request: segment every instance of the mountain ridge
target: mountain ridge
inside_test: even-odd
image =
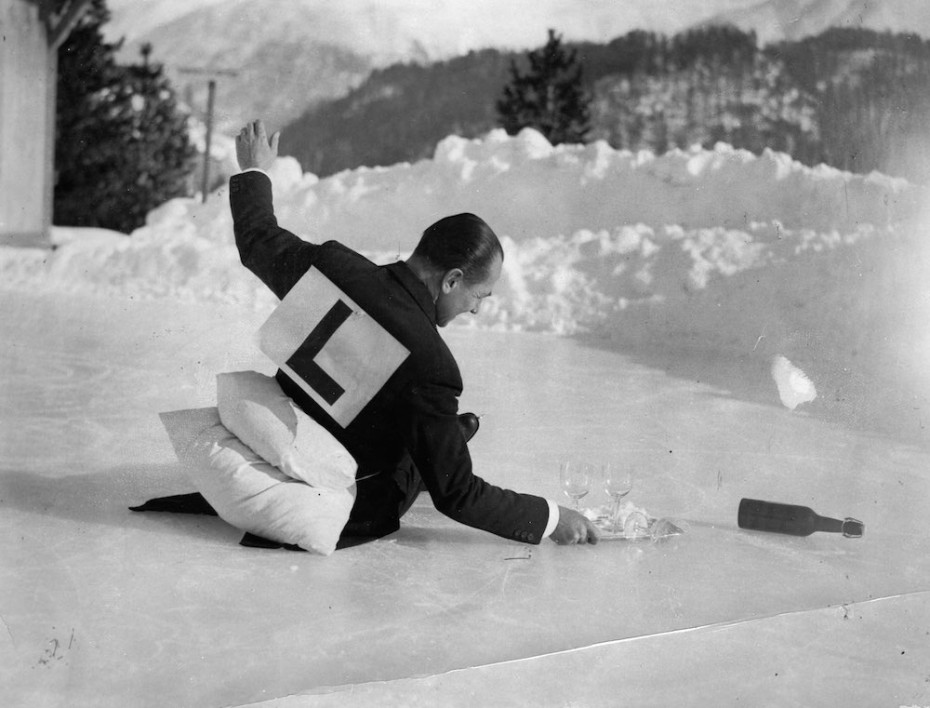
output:
[[[763,42],[818,33],[831,23],[880,29],[904,28],[930,37],[930,2],[915,0],[719,0],[697,4],[672,0],[629,0],[619,14],[614,0],[588,0],[583,14],[573,0],[510,0],[503,6],[496,0],[470,0],[468,4],[447,2],[437,6],[425,0],[343,0],[338,4],[313,0],[178,0],[108,0],[113,16],[104,29],[110,40],[127,37],[120,59],[137,62],[142,43],[152,43],[154,60],[164,63],[168,77],[200,118],[206,113],[208,71],[219,69],[236,72],[237,76],[218,75],[215,111],[217,131],[232,135],[243,122],[259,115],[278,125],[289,124],[308,110],[347,95],[376,70],[390,65],[444,61],[486,48],[517,52],[543,44],[548,25],[562,33],[566,41],[605,43],[637,27],[667,35],[711,23],[731,23],[744,30],[753,30]],[[202,73],[181,73],[181,68],[195,69]]]
[[[711,27],[667,37],[636,31],[605,45],[589,43],[572,45],[584,67],[584,85],[591,97],[592,121],[588,140],[606,140],[612,147],[657,153],[699,145],[709,149],[719,142],[758,153],[767,148],[787,153],[808,166],[822,163],[859,173],[875,170],[925,183],[930,177],[930,139],[924,127],[930,114],[930,41],[866,30],[834,29],[812,38],[759,48],[753,35],[732,28]],[[427,66],[397,65],[376,71],[357,89],[306,113],[282,129],[281,152],[296,157],[304,169],[322,177],[345,169],[416,161],[431,156],[437,143],[450,134],[473,139],[500,125],[494,105],[508,79],[511,60],[521,61],[523,55],[488,49]]]
[[[759,0],[754,4],[714,14],[705,24],[731,24],[745,31],[755,31],[761,42],[795,41],[821,33],[832,27],[898,32],[910,32],[926,37],[930,36],[930,4],[911,0],[787,0]]]

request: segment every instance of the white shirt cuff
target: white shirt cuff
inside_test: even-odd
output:
[[[242,174],[248,172],[259,172],[270,178],[270,175],[264,170],[260,168],[255,167],[251,167],[241,171],[239,174]]]
[[[548,538],[553,533],[557,526],[560,519],[560,513],[558,505],[550,499],[545,499],[549,507],[549,517],[547,525],[544,531],[543,538]]]

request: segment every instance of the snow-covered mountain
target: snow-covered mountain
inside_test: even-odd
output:
[[[237,47],[275,41],[329,44],[370,59],[377,65],[398,61],[437,60],[488,47],[523,49],[544,43],[547,28],[554,28],[570,40],[607,41],[636,28],[670,34],[707,22],[731,22],[756,31],[763,40],[794,39],[822,31],[831,26],[851,26],[930,35],[930,4],[924,0],[670,0],[443,0],[342,0],[338,3],[314,0],[108,0],[113,15],[107,31],[114,37],[125,36],[129,42],[173,38],[172,47],[190,45],[209,55],[222,45],[233,51]]]
[[[182,73],[182,69],[221,69],[230,73],[219,74],[216,113],[220,130],[230,132],[247,119],[261,114],[273,125],[286,125],[316,103],[341,96],[363,81],[373,69],[398,62],[420,62],[440,60],[481,48],[524,49],[542,44],[550,27],[562,33],[567,40],[607,41],[637,28],[670,34],[707,22],[731,22],[745,29],[755,29],[763,41],[799,37],[837,25],[913,31],[930,36],[930,3],[923,0],[678,0],[532,0],[448,0],[441,2],[422,0],[260,0],[108,0],[113,16],[105,29],[112,40],[125,36],[124,60],[136,59],[141,43],[151,42],[156,59],[165,63],[170,77],[197,110],[205,110],[207,76],[202,73]]]
[[[586,0],[583,4],[573,0],[345,0],[338,3],[321,0],[230,0],[222,2],[218,0],[108,0],[113,14],[110,30],[113,36],[126,36],[129,41],[144,40],[159,29],[170,27],[176,37],[208,50],[213,44],[240,39],[246,31],[253,41],[268,41],[280,33],[283,40],[297,36],[308,42],[331,42],[360,55],[372,57],[378,63],[447,58],[485,47],[520,49],[544,43],[548,27],[554,28],[572,40],[607,41],[636,27],[671,33],[699,22],[717,12],[736,10],[753,4],[753,0],[720,0],[698,3],[681,0]],[[213,33],[203,34],[188,25],[203,25],[201,17],[211,20]]]
[[[797,40],[804,37],[818,34],[832,27],[864,28],[880,31],[915,33],[925,37],[930,36],[930,3],[925,0],[758,0],[750,4],[721,11],[710,17],[709,24],[729,23],[745,30],[755,30],[763,43],[781,40]]]

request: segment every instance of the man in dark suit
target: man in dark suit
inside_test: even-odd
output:
[[[489,296],[501,272],[503,250],[492,230],[479,218],[468,213],[445,218],[427,228],[410,259],[380,267],[335,241],[312,245],[279,226],[274,214],[270,179],[265,171],[277,157],[278,133],[269,140],[260,120],[243,127],[236,142],[241,173],[230,179],[230,200],[237,246],[243,263],[282,300],[291,292],[308,302],[306,336],[276,374],[282,389],[313,419],[331,432],[359,463],[357,497],[345,533],[376,538],[398,529],[400,518],[424,487],[438,510],[458,522],[514,540],[537,544],[548,535],[559,544],[597,543],[597,529],[583,515],[546,499],[493,486],[475,475],[457,412],[462,383],[458,366],[437,330],[465,312],[477,314],[483,299]]]

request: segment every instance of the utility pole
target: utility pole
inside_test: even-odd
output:
[[[213,118],[217,76],[225,76],[234,77],[238,75],[237,71],[226,69],[217,69],[197,67],[179,67],[178,70],[181,74],[208,75],[208,94],[206,120],[206,132],[204,158],[201,194],[202,192],[202,202],[206,202],[209,182],[209,165],[213,124]]]

